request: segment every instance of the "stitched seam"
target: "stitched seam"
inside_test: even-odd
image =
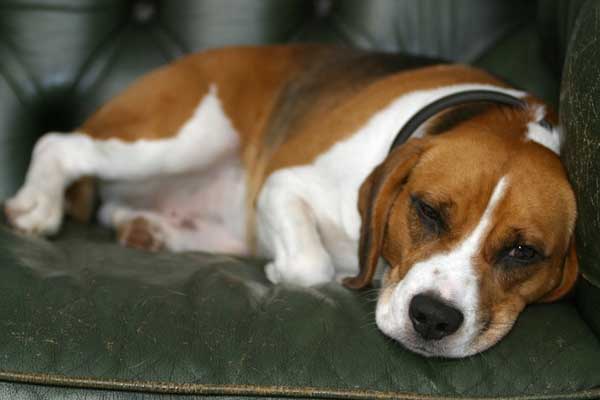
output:
[[[2,68],[2,64],[0,64],[0,74],[4,79],[12,90],[13,93],[18,100],[21,104],[23,106],[29,110],[32,106],[25,100],[27,97],[26,95],[17,83],[10,74],[9,74]]]
[[[77,93],[79,86],[87,71],[92,67],[94,63],[98,61],[98,56],[106,49],[110,50],[110,46],[114,41],[114,49],[107,55],[108,59],[101,71],[91,85],[87,89],[88,90],[92,88],[104,78],[107,72],[114,63],[116,59],[119,48],[121,44],[118,39],[122,34],[124,30],[127,26],[127,22],[123,22],[115,27],[115,29],[108,33],[104,39],[100,41],[97,47],[91,51],[87,59],[83,62],[72,83],[68,91],[71,95]],[[84,93],[87,88],[81,88]]]
[[[372,48],[376,47],[376,40],[368,35],[364,32],[358,32],[358,29],[354,30],[354,32],[350,25],[343,22],[341,18],[334,13],[331,17],[332,26],[340,35],[342,37],[350,43],[358,45],[358,47],[367,48]]]
[[[160,48],[165,58],[172,60],[176,59],[189,52],[184,43],[180,38],[161,21],[158,21],[150,31],[157,42],[158,47]],[[174,52],[173,49],[177,49]]]
[[[71,377],[49,374],[24,373],[5,371],[0,371],[0,380],[32,384],[43,384],[53,386],[65,386],[75,388],[102,389],[169,394],[229,395],[246,396],[256,395],[267,396],[302,397],[339,399],[337,398],[367,399],[444,400],[452,400],[456,399],[467,400],[513,400],[592,399],[600,396],[600,387],[592,389],[565,394],[516,396],[504,397],[475,397],[423,395],[415,393],[389,392],[370,390],[351,390],[327,388],[249,385],[233,385],[178,383],[143,381],[129,381],[102,379],[86,377]]]
[[[22,61],[18,56],[18,53],[9,40],[2,40],[3,46],[10,51],[14,62],[24,71],[32,85],[33,90],[32,97],[39,97],[43,92],[39,81],[37,80],[27,64]],[[22,105],[30,109],[32,105],[27,100],[29,97],[26,91],[19,85],[17,80],[4,68],[2,68],[3,63],[0,63],[0,71],[7,82]]]

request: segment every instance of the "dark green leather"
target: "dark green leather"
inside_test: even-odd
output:
[[[109,231],[69,223],[65,232],[51,240],[23,237],[0,225],[0,399],[58,398],[143,399],[264,397],[383,398],[531,398],[600,398],[600,310],[598,246],[598,131],[598,58],[598,1],[588,1],[576,23],[567,58],[561,105],[568,138],[566,160],[579,193],[581,266],[589,280],[583,282],[575,297],[556,304],[529,306],[508,336],[493,349],[465,360],[426,359],[406,351],[377,331],[373,319],[375,292],[351,292],[333,283],[313,290],[270,285],[262,274],[262,261],[203,254],[148,254],[118,247]],[[543,21],[562,21],[561,0],[528,1],[484,0],[343,0],[316,3],[306,0],[35,0],[0,0],[0,200],[13,193],[22,180],[34,139],[47,130],[68,130],[80,123],[92,110],[139,75],[186,52],[226,44],[320,40],[396,51],[400,50],[475,63],[558,105],[560,57],[548,60],[549,33],[556,34],[562,25]]]
[[[3,268],[0,291],[3,295],[0,311],[4,328],[0,333],[0,378],[36,383],[49,381],[69,386],[81,379],[90,387],[115,388],[141,385],[149,392],[164,390],[234,394],[240,385],[251,385],[244,393],[255,394],[260,390],[276,397],[291,389],[304,398],[308,388],[329,394],[334,390],[361,397],[361,392],[411,392],[426,395],[453,394],[467,396],[541,394],[579,391],[597,386],[600,343],[570,302],[529,307],[509,336],[489,352],[463,360],[432,360],[410,353],[378,332],[373,322],[375,292],[353,293],[334,283],[313,290],[271,285],[263,276],[260,260],[244,260],[230,257],[198,254],[175,255],[139,252],[117,246],[107,232],[71,224],[54,242],[18,236],[0,227],[0,264]]]
[[[517,87],[522,88],[544,100],[554,107],[558,107],[559,80],[554,76],[551,66],[542,59],[542,41],[534,26],[528,25],[520,27],[504,37],[472,63],[497,75]]]
[[[538,1],[538,21],[537,26],[543,44],[542,49],[545,60],[554,71],[558,78],[561,74],[567,50],[568,43],[571,36],[573,27],[581,9],[586,0],[550,0],[550,1]]]
[[[587,284],[578,298],[584,315],[600,334],[600,178],[600,62],[600,1],[588,1],[583,6],[573,29],[568,55],[565,63],[561,97],[561,115],[567,138],[564,151],[564,156],[571,181],[576,189],[580,222],[577,226],[578,255],[582,272]]]
[[[334,2],[330,18],[330,28],[347,43],[364,48],[398,51],[465,62],[474,61],[500,38],[528,21],[535,13],[535,3],[516,0],[499,1],[491,0],[458,0],[442,2],[435,0],[392,0],[339,0]]]

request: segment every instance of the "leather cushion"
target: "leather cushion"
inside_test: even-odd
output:
[[[0,315],[0,379],[67,385],[76,384],[75,377],[85,378],[86,386],[106,388],[149,383],[143,389],[166,387],[174,391],[184,384],[201,393],[213,384],[224,394],[232,394],[236,385],[253,385],[253,389],[268,387],[272,395],[280,395],[287,389],[316,391],[334,389],[355,394],[364,391],[470,396],[569,393],[600,386],[597,361],[600,357],[600,342],[582,320],[572,302],[532,306],[526,310],[509,336],[488,352],[463,360],[427,359],[409,352],[380,333],[374,325],[373,316],[376,295],[374,291],[352,292],[335,283],[310,289],[273,285],[264,278],[261,260],[246,260],[220,255],[159,253],[153,254],[126,249],[114,244],[110,232],[72,224],[55,241],[19,236],[0,226],[0,264],[2,268]]]

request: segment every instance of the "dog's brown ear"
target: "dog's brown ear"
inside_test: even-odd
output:
[[[360,289],[370,284],[374,275],[382,248],[387,219],[394,201],[400,192],[412,169],[416,164],[424,150],[423,141],[419,139],[413,139],[392,151],[388,157],[376,168],[372,172],[360,187],[358,206],[362,221],[359,244],[359,262],[360,271],[357,276],[344,279],[343,284],[347,287],[353,289]]]
[[[539,300],[539,302],[551,302],[559,299],[568,293],[572,289],[576,282],[579,274],[579,270],[574,235],[570,242],[563,268],[561,283],[552,291]]]

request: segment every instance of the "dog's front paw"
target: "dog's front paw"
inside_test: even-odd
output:
[[[265,273],[269,281],[275,284],[278,284],[282,282],[282,278],[281,273],[280,273],[275,265],[275,262],[269,262],[269,263],[265,265]]]
[[[324,256],[319,258],[307,257],[298,257],[292,263],[285,265],[280,264],[276,261],[270,262],[265,266],[265,272],[267,277],[271,282],[276,284],[283,283],[306,287],[314,286],[328,283],[334,280],[335,276],[335,272],[328,254]]]
[[[29,234],[38,235],[51,235],[57,232],[60,226],[63,215],[63,198],[61,193],[51,193],[32,186],[25,186],[12,198],[6,201],[4,208],[5,214],[9,223],[19,231]]]

